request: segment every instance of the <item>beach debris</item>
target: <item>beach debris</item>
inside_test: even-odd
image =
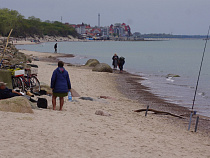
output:
[[[72,88],[71,87],[72,97],[80,97],[80,95]]]
[[[99,63],[101,64],[97,64],[92,70],[92,71],[101,72],[108,72],[112,73],[113,71],[113,70],[108,64],[104,63]]]
[[[78,99],[86,100],[93,101],[94,99],[90,97],[81,97]]]
[[[114,97],[104,96],[100,96],[99,98],[107,99],[116,100],[118,99],[112,98]]]
[[[18,96],[14,97],[6,99],[0,100],[0,111],[10,112],[25,113],[33,113],[33,112],[32,108],[28,99],[22,96]]]
[[[159,114],[166,115],[170,115],[176,117],[184,119],[183,118],[183,117],[179,115],[173,114],[169,112],[160,111],[152,109],[141,109],[137,110],[134,110],[134,112],[140,112],[147,111],[151,111],[155,113],[153,114]]]
[[[96,59],[90,59],[86,62],[85,66],[94,67],[98,64],[101,63]]]
[[[96,110],[95,114],[97,115],[106,116],[112,116],[112,115],[105,111],[101,110]]]

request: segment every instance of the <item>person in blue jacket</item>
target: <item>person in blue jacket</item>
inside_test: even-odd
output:
[[[56,106],[56,98],[59,97],[60,101],[60,109],[61,111],[64,103],[64,97],[68,95],[68,91],[72,90],[71,89],[71,85],[69,76],[68,72],[64,69],[64,63],[61,61],[59,61],[58,64],[58,66],[54,71],[51,78],[51,86],[53,93],[52,100],[53,110],[55,110]]]

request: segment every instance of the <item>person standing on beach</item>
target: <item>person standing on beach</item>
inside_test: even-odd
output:
[[[113,63],[112,61],[113,69],[117,69],[117,67],[119,56],[118,58],[117,54],[114,54],[113,58],[112,56]]]
[[[71,91],[71,85],[69,76],[68,71],[65,70],[63,66],[64,66],[64,63],[61,61],[59,61],[58,64],[58,66],[54,71],[51,78],[51,86],[53,93],[52,100],[53,110],[55,110],[56,106],[56,98],[59,97],[60,103],[60,109],[58,110],[62,110],[62,109],[64,102],[64,97],[68,95],[68,91]]]
[[[125,63],[125,58],[124,57],[120,57],[118,61],[118,63],[120,71],[121,73],[123,70],[123,66]]]
[[[57,52],[57,42],[54,46],[55,52],[56,54]]]

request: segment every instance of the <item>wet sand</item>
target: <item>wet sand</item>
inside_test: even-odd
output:
[[[123,73],[119,73],[119,71],[114,71],[114,72],[119,74],[117,78],[117,82],[119,83],[118,88],[120,91],[122,93],[127,97],[130,99],[137,100],[145,105],[146,109],[148,105],[151,109],[167,112],[178,115],[183,117],[183,119],[172,117],[169,121],[177,126],[181,126],[187,130],[188,128],[191,111],[191,110],[187,108],[180,105],[175,104],[168,102],[162,98],[152,93],[151,93],[149,88],[141,84],[141,80],[144,80],[141,76],[135,75],[124,71]],[[191,127],[192,130],[193,128],[194,130],[197,117],[198,116],[199,116],[199,120],[198,127],[197,131],[200,132],[199,131],[205,134],[210,137],[210,118],[208,117],[203,116],[199,115],[193,115]]]

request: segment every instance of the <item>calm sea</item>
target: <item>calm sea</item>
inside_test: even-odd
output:
[[[84,42],[62,42],[58,43],[58,53],[74,54],[75,58],[64,58],[63,61],[75,64],[85,64],[86,61],[91,58],[96,58],[101,62],[109,64],[111,67],[112,61],[112,56],[116,53],[119,57],[121,56],[125,57],[126,62],[124,68],[127,72],[138,74],[144,77],[146,80],[142,81],[143,85],[150,87],[152,92],[169,101],[191,109],[197,80],[203,52],[206,41],[198,39],[190,40],[172,39],[174,40],[158,41],[137,41],[133,42],[125,41],[106,41]],[[198,89],[194,109],[198,111],[199,114],[210,117],[210,83],[209,85],[210,77],[210,43],[207,43]],[[16,47],[19,49],[24,49],[42,52],[54,52],[54,42],[52,43],[44,43],[37,45],[20,45]],[[167,77],[168,74],[175,74],[181,77]]]

